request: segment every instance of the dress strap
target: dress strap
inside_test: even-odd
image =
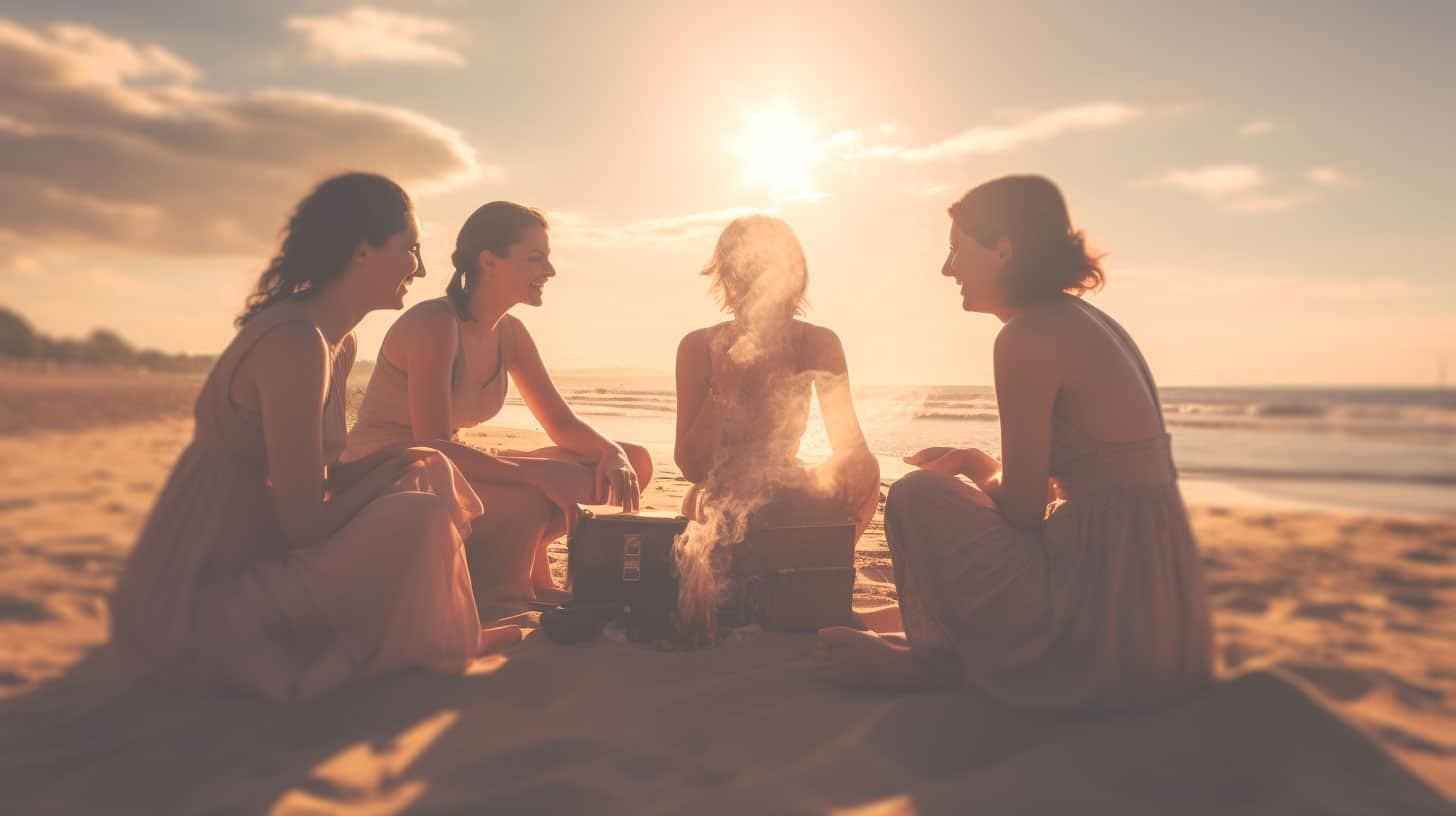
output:
[[[245,409],[233,400],[232,390],[237,370],[260,341],[276,327],[289,323],[305,323],[323,339],[322,332],[313,321],[298,309],[298,301],[285,301],[264,309],[243,325],[229,350],[227,358],[218,363],[226,366],[219,378],[223,388],[222,396],[224,403],[232,410]],[[328,387],[332,388],[335,373],[334,366],[335,360],[330,360]]]

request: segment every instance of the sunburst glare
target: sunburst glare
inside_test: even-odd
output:
[[[730,141],[728,149],[740,158],[743,184],[751,186],[765,187],[778,196],[802,195],[813,192],[815,167],[824,157],[823,145],[815,136],[814,128],[787,99],[780,99],[770,107],[743,112],[739,130]]]

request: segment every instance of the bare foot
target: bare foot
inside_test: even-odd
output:
[[[511,625],[495,626],[496,627],[481,628],[478,633],[477,646],[477,657],[500,651],[522,640],[522,631],[519,626]]]
[[[943,679],[931,673],[912,656],[908,646],[897,645],[871,632],[863,632],[847,627],[833,627],[819,630],[814,659],[814,674],[824,680],[837,685],[895,690],[921,690],[940,685]]]

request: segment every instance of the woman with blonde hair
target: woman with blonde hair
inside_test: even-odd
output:
[[[752,215],[736,219],[722,231],[704,275],[711,280],[711,290],[732,320],[689,332],[679,344],[676,366],[677,421],[675,460],[685,478],[694,484],[685,501],[684,513],[701,521],[712,506],[730,503],[748,512],[776,502],[788,513],[830,514],[854,520],[857,538],[867,526],[879,503],[879,469],[862,433],[852,402],[847,365],[841,341],[832,330],[803,321],[808,280],[804,250],[788,224],[770,215]],[[803,463],[798,456],[813,394],[817,393],[831,448],[831,457],[820,463]]]

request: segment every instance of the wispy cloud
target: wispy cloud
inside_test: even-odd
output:
[[[1152,179],[1148,183],[1154,185],[1175,187],[1214,199],[1221,199],[1233,194],[1249,192],[1264,185],[1263,174],[1257,166],[1245,164],[1223,164],[1185,170],[1173,170]]]
[[[554,232],[563,244],[611,247],[631,247],[660,244],[667,242],[715,238],[728,223],[735,218],[756,213],[773,213],[777,210],[737,207],[673,216],[643,219],[617,225],[598,225],[585,215],[566,212],[551,212],[549,216]]]
[[[926,145],[910,146],[870,142],[863,131],[847,130],[835,134],[823,144],[828,155],[844,159],[896,158],[910,163],[925,163],[944,160],[959,160],[973,155],[1004,153],[1024,146],[1048,142],[1067,133],[1115,128],[1146,115],[1145,109],[1116,102],[1098,102],[1065,107],[1023,116],[1010,124],[974,126],[944,139]],[[879,133],[887,133],[882,125]]]
[[[93,29],[67,25],[37,31],[0,19],[0,96],[8,109],[0,133],[0,175],[6,180],[6,195],[0,198],[0,232],[39,248],[89,244],[161,254],[252,254],[271,243],[288,206],[314,181],[327,173],[362,168],[387,174],[416,192],[481,176],[483,171],[469,145],[453,130],[432,119],[404,109],[313,93],[273,90],[220,94],[198,88],[196,68],[159,45],[130,43]]]
[[[369,6],[360,5],[331,16],[293,16],[286,19],[288,29],[302,34],[307,40],[311,57],[317,61],[345,65],[374,62],[401,63],[463,67],[466,61],[460,53],[431,40],[454,34],[455,26],[446,20],[377,9]]]
[[[1311,168],[1307,174],[1308,180],[1322,186],[1342,186],[1354,183],[1351,178],[1336,166],[1332,165],[1322,165]]]
[[[828,146],[829,152],[859,159],[875,159],[889,157],[915,163],[936,162],[945,159],[959,159],[976,154],[1003,153],[1031,144],[1041,144],[1068,133],[1117,127],[1147,114],[1143,109],[1117,102],[1094,102],[1032,114],[1006,125],[978,125],[947,138],[922,146],[910,147],[893,144],[866,144],[861,131],[844,131],[831,137]]]
[[[1283,129],[1283,125],[1272,120],[1255,120],[1246,123],[1238,128],[1237,132],[1239,136],[1251,137],[1265,135]]]
[[[1227,201],[1228,208],[1234,211],[1251,213],[1280,211],[1290,209],[1308,202],[1313,199],[1313,194],[1306,192],[1296,192],[1278,195],[1267,195],[1255,194],[1240,196]]]
[[[1191,169],[1177,169],[1143,180],[1139,186],[1171,187],[1194,193],[1231,211],[1249,213],[1273,212],[1288,210],[1318,199],[1318,191],[1307,186],[1271,193],[1264,174],[1258,166],[1250,164],[1220,164]],[[1311,169],[1305,175],[1305,180],[1319,187],[1339,186],[1350,183],[1350,178],[1333,165],[1322,165]]]

